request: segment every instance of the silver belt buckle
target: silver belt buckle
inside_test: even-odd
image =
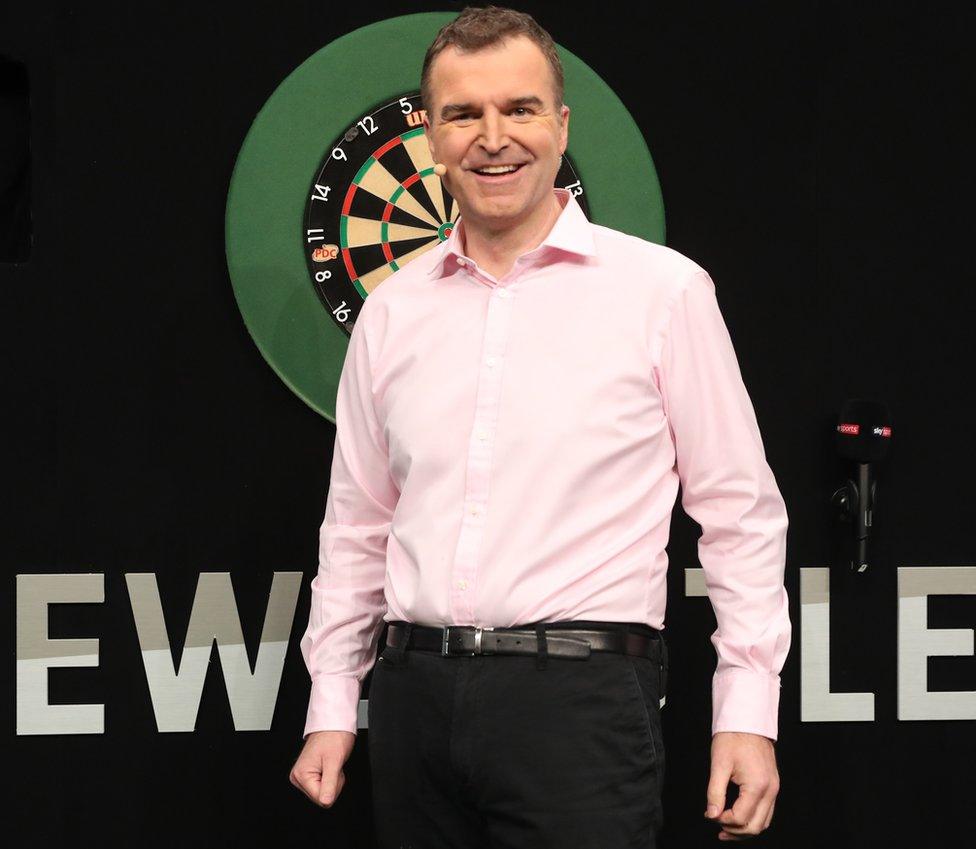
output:
[[[482,654],[482,642],[483,630],[492,631],[495,627],[475,627],[475,644],[474,651],[454,653],[459,655],[472,656]],[[441,655],[446,656],[451,655],[449,648],[449,641],[451,626],[445,626],[443,635]]]

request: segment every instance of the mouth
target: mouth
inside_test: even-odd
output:
[[[487,166],[483,169],[472,169],[472,172],[478,182],[490,184],[510,182],[515,179],[526,163],[515,163],[505,166]]]

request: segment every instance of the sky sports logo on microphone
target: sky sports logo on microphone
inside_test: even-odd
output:
[[[858,435],[860,432],[860,425],[856,423],[842,423],[837,426],[838,433],[849,435]],[[892,431],[891,426],[876,426],[872,428],[872,434],[876,436],[887,437],[891,437]]]

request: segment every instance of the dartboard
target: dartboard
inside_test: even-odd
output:
[[[384,280],[400,268],[449,237],[460,210],[434,170],[424,130],[419,91],[400,96],[362,116],[329,146],[312,180],[307,197],[302,239],[309,276],[322,302],[334,320],[346,333],[351,333],[363,300]],[[554,184],[570,189],[586,212],[584,187],[565,154]]]
[[[458,206],[435,174],[423,131],[418,90],[425,52],[440,28],[457,16],[454,12],[429,12],[393,17],[352,31],[321,47],[282,82],[259,110],[238,154],[228,192],[225,225],[227,265],[235,296],[248,331],[267,362],[287,386],[316,411],[334,422],[336,395],[350,333],[365,300],[383,280],[447,238],[459,218]],[[565,78],[565,102],[572,109],[568,145],[554,184],[570,189],[590,221],[663,244],[664,210],[657,175],[645,139],[621,100],[589,66],[557,44]]]

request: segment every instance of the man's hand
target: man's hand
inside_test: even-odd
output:
[[[291,770],[289,777],[291,783],[303,792],[313,802],[323,807],[330,808],[341,791],[346,779],[342,768],[352,751],[355,743],[356,735],[346,731],[319,731],[311,733],[307,738],[304,747]]]
[[[770,738],[757,734],[741,732],[719,732],[713,736],[711,748],[711,773],[707,791],[707,808],[705,817],[724,826],[717,837],[721,840],[741,840],[759,834],[769,826],[780,786],[773,742]],[[739,786],[738,796],[730,809],[724,810],[729,779]]]

